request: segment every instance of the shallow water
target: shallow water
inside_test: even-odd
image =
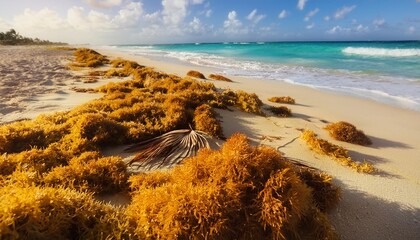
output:
[[[218,72],[225,74],[272,80],[276,80],[358,96],[401,107],[420,111],[420,41],[409,41],[407,42],[290,42],[268,43],[226,43],[155,45],[151,46],[134,45],[126,46],[111,46],[113,50],[117,50],[162,60],[177,60],[200,66],[216,68]]]

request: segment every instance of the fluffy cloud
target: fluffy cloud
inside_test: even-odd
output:
[[[364,26],[361,24],[359,24],[355,29],[356,32],[367,32],[369,31],[369,27],[368,26]]]
[[[335,26],[329,30],[327,30],[327,33],[330,34],[344,33],[348,33],[352,30],[349,28],[342,27],[338,25],[336,26]]]
[[[204,32],[204,27],[201,22],[197,17],[193,17],[195,18],[188,24],[189,26],[189,31],[193,33],[200,34]]]
[[[348,14],[353,11],[356,7],[356,5],[351,5],[353,6],[345,6],[339,9],[335,12],[334,17],[336,19],[341,19],[343,18]]]
[[[66,28],[67,26],[66,22],[58,15],[58,13],[47,8],[42,9],[38,11],[31,10],[27,7],[21,15],[17,15],[14,19],[14,24],[16,28],[21,29],[25,31],[32,32],[36,32],[36,30],[48,29],[52,30]]]
[[[305,16],[304,21],[309,21],[311,17],[315,16],[319,11],[319,8],[317,8],[311,11]]]
[[[372,25],[373,24],[375,29],[377,30],[385,26],[386,24],[386,23],[385,19],[381,18],[383,19],[377,19],[373,20],[373,21]]]
[[[242,23],[241,21],[237,19],[237,15],[236,11],[232,11],[228,13],[228,18],[225,20],[223,25],[224,27],[225,32],[231,34],[237,34],[244,30],[241,29],[242,25]]]
[[[278,17],[279,19],[283,19],[283,18],[287,17],[288,13],[286,10],[282,10],[279,14]]]
[[[97,8],[109,8],[121,5],[122,1],[123,0],[86,0],[87,3],[91,6]]]
[[[325,16],[324,19],[325,21],[329,21],[330,20],[330,16]]]
[[[298,0],[297,8],[300,10],[303,10],[305,6],[305,5],[308,0]]]
[[[138,2],[131,2],[124,8],[119,11],[117,16],[114,17],[113,22],[117,25],[119,26],[132,27],[137,23],[141,15],[143,14],[142,3]]]
[[[308,30],[314,28],[315,24],[316,23],[312,23],[312,24],[306,26],[306,30],[307,28]]]
[[[365,33],[369,32],[369,28],[368,26],[364,26],[361,24],[359,24],[359,25],[351,27],[343,27],[339,25],[335,26],[332,28],[326,31],[326,33],[331,34],[342,34],[357,33],[362,34],[360,33]]]
[[[187,0],[162,0],[163,12],[162,10],[163,20],[166,25],[178,26],[183,21],[187,14],[187,8],[189,1]]]
[[[247,17],[247,19],[253,22],[253,24],[256,24],[267,16],[264,15],[258,15],[257,13],[257,9],[254,9]]]

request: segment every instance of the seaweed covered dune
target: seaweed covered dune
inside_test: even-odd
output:
[[[223,138],[223,132],[215,109],[233,109],[263,116],[262,103],[258,96],[247,92],[218,89],[212,84],[159,72],[132,62],[122,60],[110,61],[107,57],[88,49],[78,49],[71,67],[90,75],[110,76],[124,74],[120,81],[89,90],[103,96],[67,111],[40,115],[34,119],[18,121],[0,126],[0,239],[9,239],[198,239],[289,239],[294,238],[337,239],[338,235],[330,224],[326,212],[338,203],[340,196],[340,189],[332,184],[331,176],[314,169],[289,160],[272,147],[251,146],[246,135],[234,134],[217,150],[206,149],[199,151],[197,156],[186,159],[180,164],[169,170],[134,174],[128,172],[126,163],[120,156],[104,156],[101,151],[111,146],[135,143],[155,137],[173,130],[191,127],[203,131],[216,138]],[[130,195],[131,200],[123,207],[114,206],[98,200],[100,195],[122,193]],[[101,68],[92,74],[92,67]]]

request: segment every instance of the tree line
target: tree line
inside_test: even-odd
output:
[[[0,45],[62,45],[67,43],[57,42],[51,42],[47,40],[42,40],[37,38],[33,39],[34,38],[25,37],[16,32],[14,29],[10,29],[9,31],[5,32],[0,32]]]

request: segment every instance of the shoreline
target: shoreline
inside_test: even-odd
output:
[[[280,51],[278,61],[270,58],[259,58],[257,53],[253,55],[252,51],[262,51],[262,49],[251,47],[249,55],[245,49],[240,48],[237,56],[234,51],[236,45],[214,47],[216,52],[212,52],[213,47],[196,47],[192,44],[183,44],[179,47],[165,47],[143,46],[129,46],[125,47],[111,46],[100,46],[103,50],[117,51],[125,54],[138,55],[159,62],[169,62],[180,65],[190,65],[200,68],[216,68],[221,74],[265,80],[275,80],[325,91],[372,100],[405,109],[420,111],[420,101],[418,93],[418,73],[416,76],[415,70],[409,71],[413,66],[405,71],[397,67],[393,68],[389,66],[383,69],[370,65],[363,67],[363,61],[372,62],[377,60],[369,58],[377,56],[362,53],[350,54],[343,52],[348,48],[358,48],[350,44],[333,49],[338,52],[331,55],[319,53],[319,58],[309,58],[308,63],[298,58],[294,60],[281,57]],[[397,64],[404,62],[416,61],[415,59],[409,60],[400,57],[396,54],[377,59],[386,65],[393,61]],[[338,57],[337,61],[332,61],[335,57]],[[360,68],[354,69],[353,64]],[[378,49],[373,47],[374,51],[379,51]],[[270,51],[266,47],[264,51]],[[388,73],[388,69],[394,69]]]
[[[297,160],[326,172],[334,177],[334,182],[343,189],[343,197],[337,208],[330,213],[331,221],[343,239],[369,238],[373,239],[398,238],[413,239],[420,234],[420,163],[417,159],[420,154],[420,139],[416,133],[420,132],[420,112],[396,107],[370,100],[277,81],[265,80],[225,75],[233,80],[233,83],[207,80],[219,88],[239,89],[252,93],[256,93],[265,105],[276,105],[267,101],[267,97],[280,96],[290,96],[296,99],[296,105],[286,105],[292,109],[293,117],[284,119],[270,116],[264,117],[238,112],[218,110],[221,117],[223,130],[227,137],[238,131],[246,133],[253,144],[263,144],[275,147],[283,146],[280,151],[284,152],[286,157]],[[295,129],[304,127],[313,130],[322,138],[349,149],[351,156],[358,160],[371,162],[381,172],[375,175],[359,174],[331,161],[327,158],[313,153],[299,138],[300,132]],[[211,73],[215,73],[214,69],[198,67],[154,60],[121,52],[94,48],[104,55],[136,61],[140,64],[152,67],[156,70],[184,77],[189,70],[197,70],[207,76]],[[370,148],[332,140],[323,128],[326,122],[335,122],[337,121],[348,121],[364,131],[374,141]]]
[[[209,80],[204,80],[212,83],[218,88],[238,89],[257,94],[264,104],[263,108],[281,105],[268,102],[266,98],[276,96],[290,96],[296,99],[296,105],[286,105],[292,109],[292,118],[279,118],[271,115],[259,116],[238,111],[217,110],[220,116],[224,133],[227,138],[237,132],[244,132],[254,145],[262,144],[274,147],[284,153],[286,157],[319,169],[333,176],[335,184],[342,188],[342,198],[337,207],[330,212],[330,220],[342,239],[416,239],[420,234],[420,160],[420,143],[418,135],[420,131],[420,112],[398,108],[368,100],[285,83],[278,81],[268,81],[225,75],[235,81],[231,83]],[[302,128],[313,130],[322,138],[349,149],[351,156],[360,161],[366,160],[372,163],[380,172],[372,175],[358,173],[310,150],[299,138]],[[164,62],[93,47],[98,52],[112,58],[119,57],[152,67],[156,70],[184,77],[189,70],[197,70],[207,75],[215,73],[213,69],[181,65],[171,62]],[[324,129],[327,122],[335,122],[340,120],[350,122],[366,133],[373,141],[373,145],[365,147],[332,140]],[[50,112],[61,111],[65,105],[50,92],[41,96],[51,101],[44,102],[34,99],[35,103],[45,107],[52,103],[56,103],[54,108],[43,108]],[[101,78],[96,84],[78,83],[85,87],[92,87],[112,81],[119,82],[122,78]],[[121,155],[121,149],[105,149],[108,155]],[[78,98],[76,92],[68,90],[70,104]],[[93,99],[101,95],[85,94]],[[40,108],[36,108],[33,113],[41,113]],[[19,63],[15,67],[18,72]],[[79,99],[82,102],[89,99]]]

